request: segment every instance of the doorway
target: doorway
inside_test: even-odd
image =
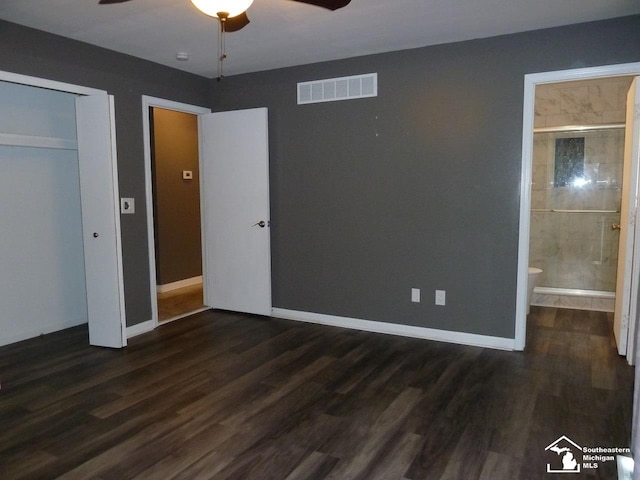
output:
[[[149,113],[151,132],[151,164],[153,175],[153,201],[158,321],[162,323],[174,320],[204,309],[200,203],[200,185],[198,141],[198,117],[194,114],[151,106]]]
[[[203,285],[207,279],[203,271],[200,196],[199,152],[200,148],[198,116],[210,112],[210,109],[149,97],[143,97],[143,130],[145,138],[145,160],[147,191],[147,223],[149,232],[150,288],[153,315],[151,329],[158,325],[176,320],[208,308],[203,293]]]
[[[623,76],[536,85],[531,195],[530,253],[528,266],[541,269],[531,301],[532,305],[610,312],[614,311],[617,265],[619,257],[624,156],[626,112],[626,97],[634,77]]]
[[[200,176],[203,271],[204,309],[214,308],[263,315],[271,315],[271,254],[270,249],[268,111],[264,108],[212,113],[208,109],[146,96],[142,96],[148,239],[150,270],[150,288],[153,319],[138,326],[135,335],[152,330],[158,326],[158,306],[156,288],[155,238],[153,210],[153,177],[151,157],[151,132],[148,111],[153,106],[197,115]]]
[[[620,223],[607,221],[617,213],[607,213],[618,208],[602,207],[606,194],[601,200],[601,204],[588,208],[547,208],[542,197],[543,193],[536,189],[536,183],[545,182],[553,182],[558,185],[565,181],[571,181],[563,178],[561,169],[555,172],[552,168],[545,172],[543,180],[538,172],[534,178],[533,165],[535,161],[534,155],[534,142],[547,142],[553,149],[564,148],[580,153],[588,135],[576,133],[577,128],[572,128],[572,132],[562,132],[563,128],[558,128],[536,125],[534,121],[534,112],[538,113],[535,104],[536,90],[547,88],[552,84],[562,84],[568,88],[584,86],[588,95],[588,88],[579,82],[590,80],[601,80],[609,78],[612,85],[618,85],[616,79],[635,76],[640,72],[640,64],[623,65],[538,74],[534,74],[525,76],[525,89],[522,174],[518,274],[516,321],[516,349],[523,350],[526,336],[527,281],[530,258],[538,256],[537,246],[531,244],[531,234],[535,234],[539,226],[531,220],[532,209],[539,210],[537,217],[541,215],[554,215],[573,215],[575,222],[563,221],[565,225],[572,225],[586,224],[581,217],[593,216],[598,219],[594,226],[600,228],[602,249],[606,245],[613,245],[613,241],[604,242],[605,234],[612,233],[604,228]],[[617,136],[613,130],[609,130],[606,134],[598,133],[590,134],[597,138],[591,142],[607,143],[604,137]],[[564,123],[564,127],[581,123],[578,118],[569,115],[559,123]],[[603,263],[604,255],[594,260],[600,263],[601,270],[613,270],[613,275],[615,279],[615,267]],[[624,123],[624,119],[615,123],[613,118],[601,118],[599,127],[606,123],[610,125]],[[564,288],[567,292],[572,290],[582,295],[588,290],[577,288]],[[534,130],[552,138],[535,139]],[[582,301],[598,302],[602,303],[602,298],[589,298]],[[629,363],[633,361],[632,347],[627,356]],[[628,283],[625,289],[630,291],[638,286]],[[629,336],[632,337],[635,324],[629,326]],[[606,293],[604,288],[592,288],[601,294]],[[610,278],[598,285],[604,285],[615,281]],[[594,165],[579,165],[583,168],[595,168]],[[608,177],[609,182],[615,182],[615,175]],[[634,190],[637,189],[637,178],[635,178]],[[580,182],[584,183],[585,177],[581,176]],[[637,245],[639,240],[636,236],[634,243]],[[619,189],[620,184],[611,186]],[[614,188],[610,188],[610,193],[614,193]],[[615,143],[615,138],[608,142]],[[576,220],[579,214],[581,221]],[[600,128],[600,132],[608,130]],[[567,164],[565,170],[572,165]],[[557,270],[551,274],[558,274]],[[601,280],[605,275],[600,275]],[[616,200],[607,197],[608,200]],[[634,303],[632,309],[636,308]]]

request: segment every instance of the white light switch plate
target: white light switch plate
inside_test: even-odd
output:
[[[134,214],[135,212],[135,199],[133,198],[121,198],[121,214]]]
[[[437,305],[444,306],[446,303],[446,291],[442,290],[436,290],[435,293],[435,304]]]

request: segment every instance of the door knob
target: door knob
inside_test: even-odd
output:
[[[611,227],[612,230],[619,230],[621,229],[621,225],[619,224],[612,224]]]
[[[253,227],[258,226],[261,228],[264,228],[266,225],[265,221],[260,221],[251,226]]]
[[[99,233],[95,232],[94,231],[93,236],[94,238],[98,238],[99,237]]]

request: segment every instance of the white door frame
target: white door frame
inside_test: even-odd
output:
[[[108,95],[107,91],[76,85],[41,78],[18,74],[10,72],[0,71],[0,81],[3,81],[35,87],[39,87],[62,92],[88,96],[91,95]]]
[[[515,337],[515,350],[524,350],[526,339],[526,326],[527,292],[529,258],[532,163],[535,97],[535,89],[537,85],[569,81],[593,79],[605,77],[628,76],[640,76],[640,62],[624,64],[529,74],[524,76],[524,105],[523,112],[522,157],[518,259],[516,302]],[[634,248],[640,250],[640,238],[636,236]],[[638,319],[630,319],[630,323],[635,323]]]
[[[42,88],[84,96],[108,96],[108,91],[87,87],[36,77],[9,72],[4,71],[0,71],[0,81],[13,83]],[[115,227],[116,242],[118,246],[117,251],[118,262],[117,269],[117,276],[118,288],[120,292],[121,311],[122,345],[123,347],[127,345],[127,338],[124,333],[126,330],[126,313],[124,309],[124,282],[122,264],[121,239],[121,228],[119,220],[120,213],[117,206],[118,198],[114,206],[114,211],[116,218]],[[115,119],[111,117],[111,136],[113,144],[111,159],[114,172],[117,167],[116,148],[114,140],[114,135]],[[82,197],[80,200],[82,205]]]
[[[158,314],[155,245],[155,234],[153,200],[153,186],[151,152],[151,136],[149,116],[149,108],[156,107],[200,116],[201,115],[211,113],[211,109],[150,96],[142,95],[143,138],[144,144],[145,180],[147,222],[150,280],[150,294],[152,310],[152,318],[145,327],[138,328],[133,334],[137,334],[154,329],[158,326]],[[200,170],[202,163],[201,157],[202,147],[202,139],[200,121],[198,117],[198,145]],[[203,258],[203,282],[207,282],[207,274],[205,270],[204,253],[204,228],[202,232]],[[201,199],[201,219],[204,205]],[[200,178],[200,187],[202,192],[202,178]],[[203,298],[206,306],[207,299]]]

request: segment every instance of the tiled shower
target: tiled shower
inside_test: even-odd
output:
[[[543,270],[531,304],[609,311],[613,311],[617,267],[624,146],[624,129],[626,97],[631,78],[613,78],[599,80],[546,85],[536,88],[535,122],[533,156],[531,221],[530,228],[530,265]]]

